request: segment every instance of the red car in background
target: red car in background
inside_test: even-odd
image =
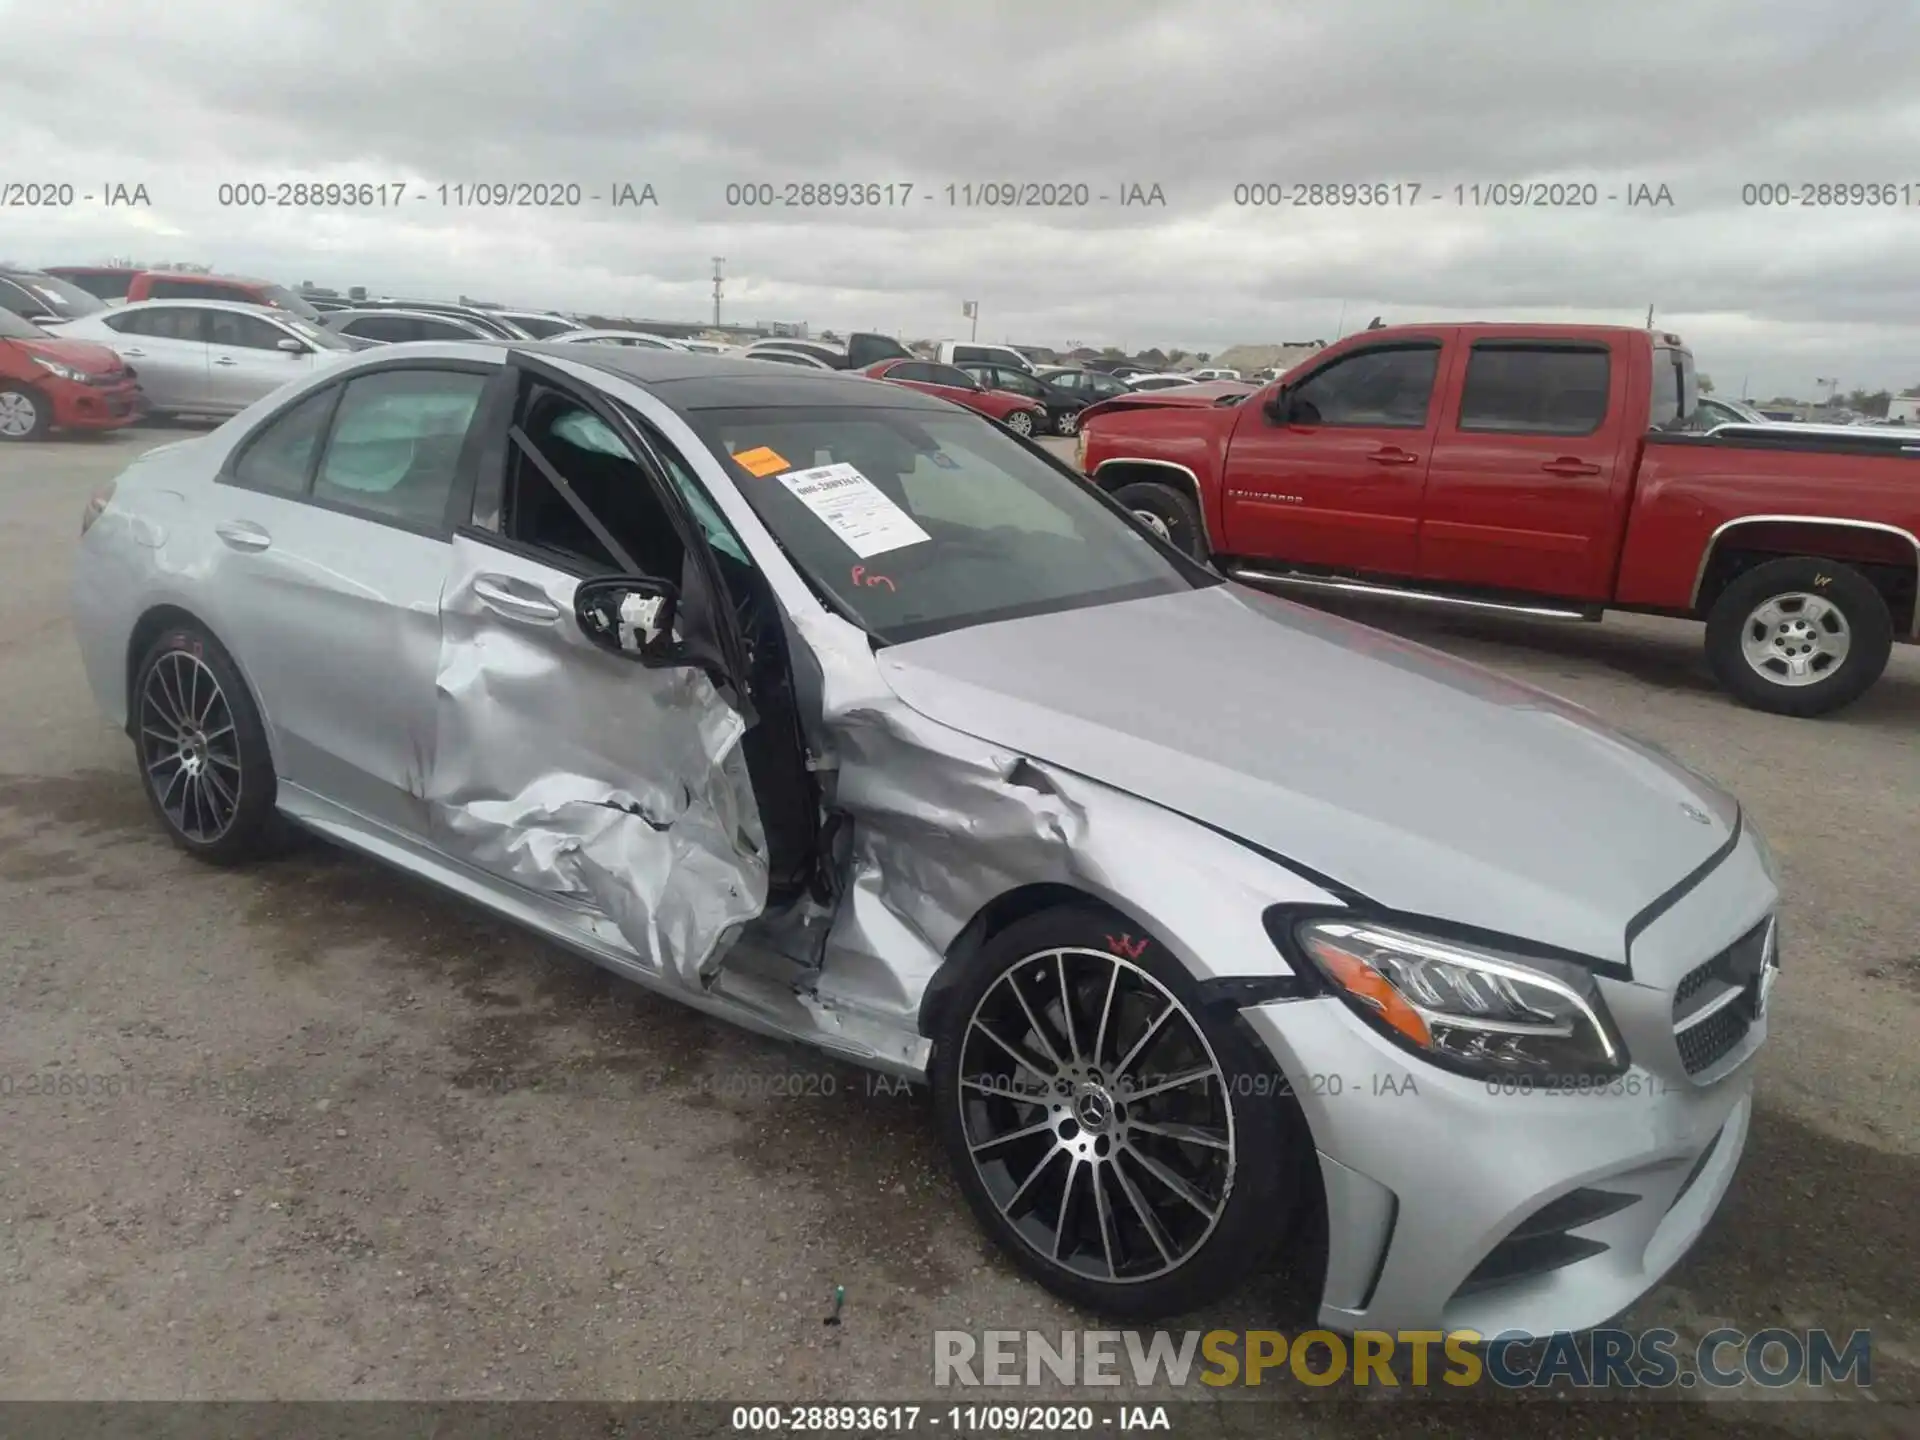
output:
[[[1003,423],[1023,437],[1041,433],[1045,427],[1045,407],[1028,397],[983,387],[966,372],[953,366],[914,359],[885,359],[863,369],[865,376],[910,388],[959,404]]]
[[[41,440],[50,429],[95,430],[116,429],[136,422],[145,406],[133,372],[115,352],[100,344],[59,338],[9,311],[0,308],[0,442]]]

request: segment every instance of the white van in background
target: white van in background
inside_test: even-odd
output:
[[[954,366],[978,363],[1015,368],[1031,374],[1035,366],[1023,355],[1009,346],[947,340],[938,344],[937,358],[939,363]]]

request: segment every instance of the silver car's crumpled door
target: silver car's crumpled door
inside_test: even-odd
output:
[[[573,576],[461,534],[454,539],[441,603],[442,639],[437,681],[434,757],[427,788],[433,840],[448,853],[518,885],[566,898],[611,921],[643,965],[690,986],[708,982],[743,924],[761,913],[768,893],[765,841],[741,745],[745,722],[696,668],[650,669],[598,649],[582,636],[573,618]]]

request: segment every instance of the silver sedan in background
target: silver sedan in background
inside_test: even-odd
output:
[[[1774,863],[1732,795],[1565,701],[1418,645],[1230,583],[1165,544],[1062,463],[980,415],[902,386],[751,361],[606,346],[496,343],[383,346],[263,402],[209,436],[145,453],[85,512],[72,600],[84,669],[103,712],[129,736],[155,817],[178,846],[210,863],[244,862],[298,825],[430,881],[701,1011],[933,1087],[932,1113],[973,1213],[1015,1260],[1060,1295],[1116,1317],[1186,1314],[1292,1249],[1328,1328],[1545,1333],[1599,1325],[1653,1286],[1705,1229],[1741,1159],[1777,960]]]
[[[305,379],[352,354],[353,347],[329,331],[287,311],[237,302],[171,300],[129,303],[75,319],[60,328],[60,337],[95,341],[115,351],[135,371],[151,415],[157,419],[183,414],[221,416],[237,413],[291,381]]]

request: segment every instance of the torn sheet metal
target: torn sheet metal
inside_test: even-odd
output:
[[[850,818],[853,838],[842,898],[827,938],[818,981],[802,998],[823,1030],[876,1040],[885,1030],[915,1038],[920,999],[959,931],[991,899],[1024,883],[1069,877],[1087,825],[1084,812],[1020,755],[967,737],[909,710],[885,685],[862,645],[850,651],[830,632],[845,623],[826,616],[799,626],[810,651],[820,663],[818,727],[814,732],[832,807]]]
[[[525,887],[569,897],[611,919],[645,964],[688,985],[706,984],[743,923],[762,913],[768,892],[765,840],[740,742],[745,724],[702,673],[689,668],[649,669],[583,643],[571,619],[571,595],[546,594],[564,613],[547,625],[504,619],[487,595],[545,593],[553,572],[503,554],[455,540],[454,574],[442,599],[443,640],[437,679],[434,758],[426,791],[434,842],[452,854]]]

